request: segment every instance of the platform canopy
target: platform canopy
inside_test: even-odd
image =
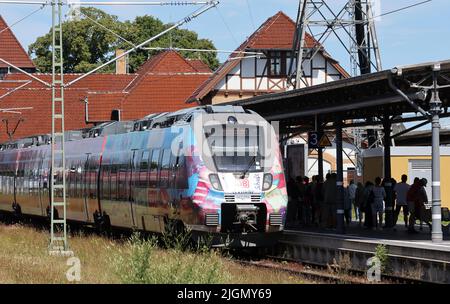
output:
[[[384,161],[383,165],[386,195],[385,200],[385,208],[386,228],[394,227],[394,196],[391,178],[391,160],[390,147],[392,139],[431,122],[432,130],[432,238],[433,242],[442,242],[440,178],[440,127],[439,118],[449,116],[448,109],[450,101],[450,60],[398,67],[379,72],[284,92],[259,96],[229,103],[239,105],[257,112],[269,121],[279,121],[281,138],[285,140],[291,136],[305,131],[331,129],[335,130],[336,151],[343,151],[343,128],[355,126],[365,126],[382,125],[383,131]],[[337,233],[345,233],[344,218],[343,153],[336,153],[336,182],[337,192],[336,199]],[[392,125],[409,121],[423,121],[414,126],[392,135]],[[318,148],[318,165],[319,177],[323,178],[323,150]]]
[[[416,108],[406,101],[404,97],[395,88],[399,89],[412,101],[428,113],[430,107],[431,91],[422,86],[432,86],[432,72],[438,70],[439,76],[439,83],[443,85],[450,84],[450,60],[406,66],[400,66],[392,69],[374,73],[284,92],[264,95],[248,99],[228,103],[228,104],[239,105],[255,111],[270,121],[279,121],[283,124],[307,124],[312,125],[316,116],[320,117],[322,122],[332,122],[338,117],[345,121],[373,118],[376,125],[380,116],[390,115],[393,123],[420,120],[424,120]],[[450,88],[446,87],[439,91],[443,109],[442,117],[447,116],[450,102]],[[417,117],[411,117],[414,113],[418,113]]]

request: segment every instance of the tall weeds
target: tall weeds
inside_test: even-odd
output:
[[[225,283],[229,281],[230,275],[225,269],[221,255],[214,251],[201,250],[189,251],[184,248],[186,235],[180,235],[168,242],[170,238],[163,236],[163,243],[167,246],[164,251],[157,247],[157,240],[154,238],[148,239],[144,239],[135,233],[130,239],[124,249],[113,257],[112,263],[121,282],[126,283],[167,284],[210,284]]]

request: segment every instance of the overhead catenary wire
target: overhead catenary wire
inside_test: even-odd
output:
[[[21,107],[19,108],[12,108],[0,109],[0,112],[3,113],[20,114],[22,114],[23,113],[18,111],[23,110],[31,110],[34,108],[32,107]]]
[[[208,5],[212,3],[214,1],[161,1],[157,2],[153,1],[149,2],[148,1],[138,2],[124,2],[114,1],[102,2],[98,1],[96,2],[84,1],[86,2],[80,1],[81,2],[76,1],[78,2],[73,2],[73,4],[85,6],[84,5],[100,6],[103,5],[111,6],[118,5],[122,5],[126,6],[131,5],[142,5],[146,6],[150,5],[161,6],[167,5],[168,6],[173,6],[194,5]]]
[[[252,12],[249,2],[249,0],[245,0],[246,2],[247,8],[250,18],[251,23],[254,30],[256,30],[256,28]]]
[[[66,2],[62,2],[62,5],[69,5],[94,6],[109,5],[107,6],[116,5],[121,5],[125,6],[134,5],[132,6],[138,5],[147,6],[151,5],[160,6],[172,6],[195,5],[206,5],[210,4],[215,1],[210,0],[208,1],[144,1],[140,2],[134,1],[135,2],[129,1],[131,2],[125,1],[110,1],[106,2],[98,1],[94,2],[86,1],[70,1],[70,0]],[[16,4],[39,5],[47,5],[51,3],[48,1],[28,1],[6,0],[1,0],[0,4]]]
[[[213,1],[213,3],[204,6],[188,16],[184,18],[172,26],[152,37],[139,44],[118,56],[104,63],[79,77],[64,85],[64,87],[68,87],[90,75],[101,69],[118,60],[124,57],[142,47],[159,38],[174,29],[179,27],[184,24],[189,22],[200,15],[219,4],[219,1]]]
[[[25,20],[43,9],[48,4],[43,4],[41,7],[33,11],[27,15],[20,19],[14,22],[7,27],[3,29],[0,30],[0,34],[1,34],[5,31],[11,28],[21,22]]]
[[[223,23],[227,29],[235,43],[238,45],[238,42],[236,38],[231,30],[231,29],[226,21],[224,17],[217,6],[216,5],[216,10]]]
[[[15,4],[38,5],[46,5],[50,3],[46,1],[19,1],[5,0],[1,0],[0,3],[3,4]]]
[[[7,65],[14,68],[15,69],[20,72],[35,80],[48,87],[51,87],[51,84],[50,84],[35,76],[30,73],[29,73],[15,65],[2,58],[0,58],[0,62],[2,62]]]
[[[90,17],[86,14],[81,11],[80,12],[84,17],[92,22],[98,26],[106,30],[121,40],[129,44],[130,46],[135,47],[137,46],[132,42],[128,40],[122,36],[105,26],[100,23],[94,19]]]
[[[141,49],[148,50],[154,50],[158,51],[163,50],[186,51],[197,52],[213,52],[217,53],[238,54],[245,54],[258,56],[262,56],[265,54],[263,53],[258,52],[238,51],[230,51],[226,50],[208,49],[182,48],[172,47],[166,48],[162,47],[147,47]]]
[[[258,52],[236,51],[209,49],[184,48],[174,47],[171,45],[168,47],[142,47],[138,49],[144,50],[167,51],[169,50],[191,52],[196,52],[219,53],[232,54],[249,55],[253,57],[259,58],[260,56],[264,56],[264,53]],[[136,44],[128,40],[99,22],[92,18],[87,14],[80,12],[84,17],[92,22],[98,26],[106,30],[121,40],[133,47],[136,47]],[[237,57],[233,59],[243,58],[241,57]]]
[[[332,26],[336,29],[339,29],[347,27],[352,26],[355,24],[362,24],[360,23],[366,24],[371,21],[376,21],[376,19],[381,17],[395,13],[411,8],[428,3],[434,1],[432,0],[426,0],[420,2],[403,7],[390,11],[381,14],[376,16],[374,16],[363,21],[354,21],[347,23],[343,23],[342,21],[334,19],[333,21],[335,23],[339,25]],[[313,37],[321,36],[322,34],[326,33],[326,31],[324,32],[318,33],[313,35]]]
[[[0,100],[19,90],[22,88],[23,88],[32,82],[33,81],[29,80],[19,86],[11,89],[7,92],[4,94],[0,96]]]

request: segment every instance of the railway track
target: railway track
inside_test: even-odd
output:
[[[375,283],[380,284],[430,284],[432,283],[414,279],[386,275],[381,275],[381,282],[369,282],[366,277],[366,273],[362,271],[348,270],[340,268],[338,265],[327,265],[327,266],[309,263],[305,263],[273,256],[265,256],[254,260],[236,259],[237,262],[243,265],[261,268],[271,269],[276,271],[280,271],[292,274],[318,283],[339,284],[371,284]]]
[[[245,252],[247,253],[236,251],[232,254],[233,260],[243,265],[254,267],[270,269],[287,273],[307,279],[311,281],[322,283],[341,284],[370,284],[366,277],[366,273],[362,271],[344,269],[338,265],[326,265],[307,263],[295,260],[278,257],[259,252],[258,254]],[[386,275],[382,275],[380,284],[433,284],[429,282],[415,279]],[[48,223],[45,219],[25,218],[20,221],[21,225],[32,227],[39,230],[48,230]],[[94,228],[85,226],[71,225],[71,233],[78,233],[82,232],[84,235],[95,234],[100,234]],[[103,234],[103,237],[108,237],[117,241],[123,240],[131,235],[130,231],[117,230],[107,235]],[[9,218],[6,221],[3,213],[0,222],[7,224],[12,224]]]

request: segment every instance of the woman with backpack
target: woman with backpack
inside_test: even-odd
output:
[[[420,192],[422,186],[419,178],[415,177],[413,185],[412,184],[407,193],[408,210],[410,211],[409,222],[408,232],[411,233],[419,233],[415,230],[414,225],[415,227],[416,218],[419,218],[420,214],[420,196],[419,192]]]

